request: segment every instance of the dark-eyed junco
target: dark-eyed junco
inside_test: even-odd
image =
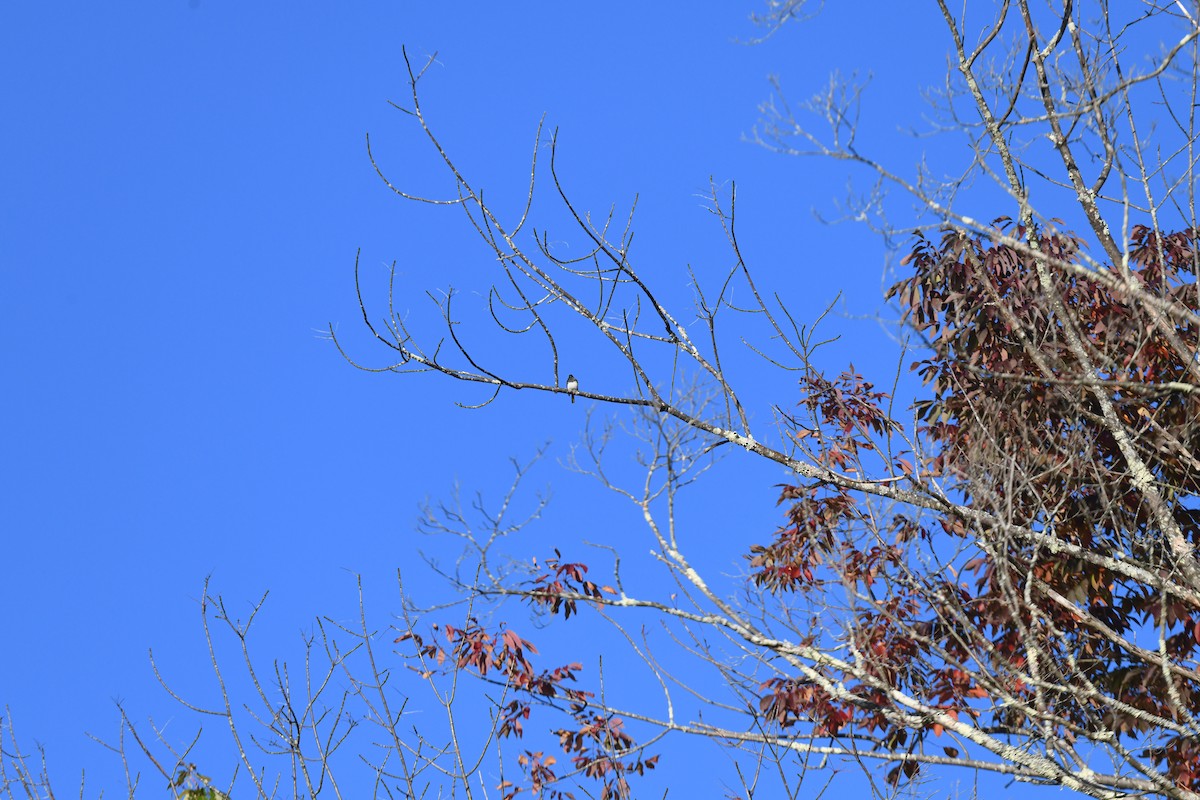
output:
[[[569,374],[566,383],[566,389],[571,395],[571,399],[572,405],[575,401],[575,397],[574,393],[578,391],[578,381],[573,374]]]

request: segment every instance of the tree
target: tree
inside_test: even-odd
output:
[[[767,109],[758,141],[782,153],[836,159],[866,172],[876,184],[851,211],[908,250],[891,291],[923,388],[908,410],[850,366],[831,378],[817,365],[818,336],[754,277],[738,246],[736,191],[712,191],[711,208],[729,243],[733,267],[721,276],[691,276],[696,308],[676,311],[631,254],[632,218],[595,220],[574,202],[549,134],[549,165],[535,146],[530,189],[513,223],[455,165],[421,108],[419,86],[427,65],[409,63],[409,114],[443,161],[455,190],[444,199],[418,198],[379,175],[402,198],[461,209],[493,261],[488,318],[513,345],[483,357],[460,333],[453,291],[436,300],[444,331],[411,330],[390,286],[384,319],[359,285],[363,322],[393,359],[378,370],[449,378],[485,389],[480,406],[519,389],[575,397],[624,412],[626,426],[591,421],[573,464],[639,509],[663,583],[627,580],[619,551],[584,559],[574,541],[514,562],[499,556],[526,464],[495,512],[449,505],[430,511],[428,528],[461,537],[467,552],[446,576],[460,596],[454,608],[419,610],[412,597],[393,633],[381,638],[363,615],[358,629],[320,627],[302,688],[276,673],[285,702],[272,699],[247,656],[266,747],[289,760],[298,790],[316,796],[345,768],[336,753],[363,730],[375,730],[377,749],[358,747],[382,795],[635,796],[636,777],[659,767],[663,737],[700,738],[731,749],[739,796],[801,796],[800,780],[845,760],[858,764],[881,797],[927,774],[993,773],[1102,798],[1200,796],[1200,572],[1194,551],[1200,527],[1200,320],[1194,154],[1200,9],[1184,3],[1143,4],[1129,19],[1103,2],[1042,9],[1024,0],[1002,2],[983,26],[959,17],[937,0],[949,36],[952,68],[938,106],[943,137],[962,137],[966,159],[950,180],[924,165],[909,177],[860,151],[854,134],[861,90],[836,82],[810,108],[829,128],[818,134],[779,96]],[[745,572],[731,579],[709,569],[679,524],[680,492],[721,457],[779,464],[795,476],[780,490],[784,524],[746,547]],[[543,662],[538,647],[564,627],[581,641],[606,623],[617,633],[612,657],[635,658],[661,687],[659,708],[626,705],[616,677],[572,660]],[[562,330],[580,324],[629,374],[626,393],[569,387],[560,364]],[[385,640],[440,703],[445,720],[410,731]],[[756,409],[742,388],[744,341],[753,365],[798,375],[798,396]],[[544,178],[589,250],[564,258],[537,223]],[[275,794],[241,728],[248,723],[222,682],[223,709],[255,793]],[[636,481],[619,480],[606,458],[626,434],[640,446],[642,472]],[[893,225],[887,191],[918,202],[921,217]],[[800,16],[801,2],[771,3],[767,31]],[[636,633],[649,616],[676,652],[663,654]],[[159,767],[165,777],[196,775],[185,748]],[[523,602],[548,622],[540,636],[519,633]],[[468,675],[486,689],[484,706],[464,693]],[[215,599],[204,618],[230,619]],[[978,210],[977,194],[1003,204]],[[229,624],[243,643],[249,625]]]

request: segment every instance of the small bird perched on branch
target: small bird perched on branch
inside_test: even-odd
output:
[[[566,383],[566,389],[571,395],[571,403],[574,404],[575,400],[575,394],[578,390],[578,381],[573,374],[569,374]]]

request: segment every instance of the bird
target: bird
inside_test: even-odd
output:
[[[566,389],[571,395],[571,403],[574,404],[575,400],[575,394],[578,390],[578,381],[573,374],[569,374],[566,383]]]

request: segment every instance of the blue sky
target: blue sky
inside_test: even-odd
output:
[[[560,130],[560,166],[583,206],[599,213],[640,196],[637,226],[643,269],[669,293],[687,301],[686,268],[721,270],[730,258],[702,196],[710,182],[738,181],[743,246],[759,276],[809,320],[843,291],[847,303],[831,329],[847,334],[829,358],[836,370],[848,362],[885,384],[895,370],[895,350],[876,324],[851,318],[880,310],[885,248],[864,227],[821,225],[811,211],[833,212],[849,178],[841,165],[784,158],[746,142],[775,72],[797,99],[821,89],[832,71],[874,73],[868,100],[868,144],[905,166],[921,149],[896,127],[920,122],[919,89],[942,76],[944,36],[935,15],[877,4],[865,26],[860,4],[830,4],[819,17],[752,48],[739,42],[759,32],[746,20],[758,3],[622,4],[260,3],[166,0],[154,4],[22,3],[0,12],[4,158],[0,199],[0,311],[10,333],[0,355],[5,376],[2,533],[0,693],[26,742],[45,743],[62,793],[85,768],[95,790],[120,791],[113,760],[83,734],[116,732],[115,697],[138,719],[177,713],[148,667],[151,646],[171,679],[202,692],[206,676],[196,603],[206,576],[236,610],[271,592],[259,651],[294,656],[298,634],[318,615],[353,616],[356,573],[364,576],[371,610],[385,620],[396,604],[394,573],[431,544],[413,529],[422,500],[452,491],[499,493],[508,485],[510,457],[525,459],[547,441],[550,453],[532,480],[555,495],[540,530],[548,543],[596,537],[644,550],[633,523],[587,481],[556,466],[582,428],[585,405],[512,393],[479,412],[455,407],[483,397],[437,376],[372,375],[350,368],[321,333],[332,322],[367,364],[387,361],[363,336],[351,281],[355,254],[361,248],[365,280],[378,290],[395,259],[413,301],[451,281],[470,292],[490,262],[458,213],[404,204],[380,183],[366,158],[365,133],[392,179],[417,192],[446,195],[451,187],[405,117],[387,104],[407,95],[401,45],[417,59],[439,54],[424,86],[426,111],[465,172],[503,204],[520,202],[538,120]],[[770,536],[779,473],[732,475],[725,496],[704,498],[693,513],[739,547]],[[787,377],[760,390],[782,406],[792,402]],[[567,366],[587,383],[611,377],[585,365]],[[405,574],[415,592],[432,579],[415,569]],[[713,555],[736,565],[736,547]]]

